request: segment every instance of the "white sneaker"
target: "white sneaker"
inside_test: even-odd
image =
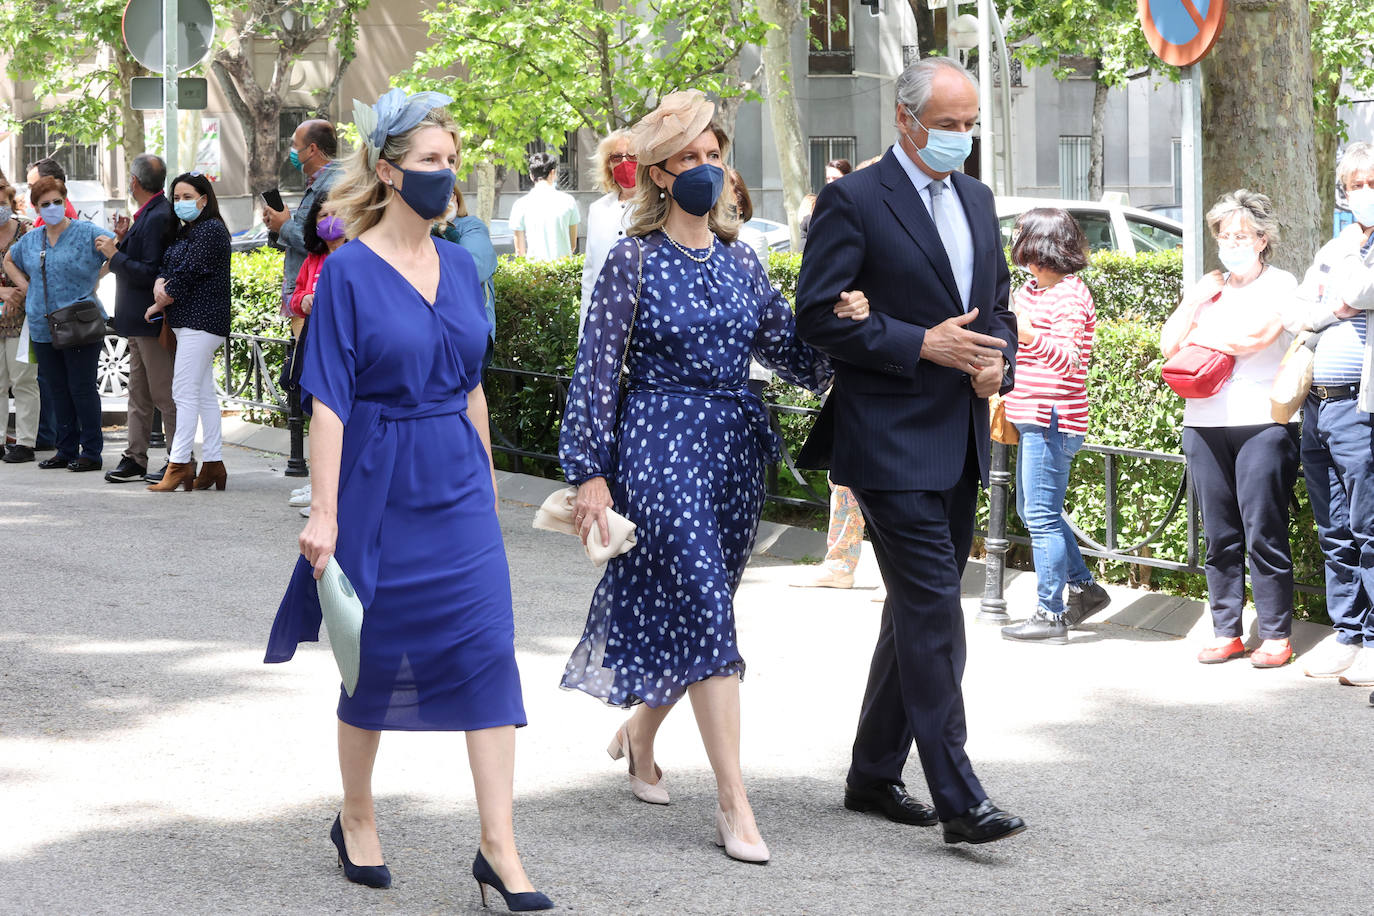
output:
[[[299,510],[301,516],[305,518],[309,518],[311,514],[311,508],[307,505]]]
[[[308,482],[307,483],[292,490],[290,495],[295,496],[305,492],[309,492],[312,483]]]
[[[1339,676],[1354,664],[1361,650],[1360,646],[1340,643],[1334,634],[1324,640],[1303,658],[1304,673],[1309,677],[1320,678],[1333,678]]]
[[[310,506],[312,495],[310,486],[308,485],[301,491],[294,492],[287,503],[291,506],[296,507]]]
[[[1374,686],[1374,647],[1365,646],[1360,648],[1353,663],[1340,674],[1339,679],[1341,684],[1349,686]]]

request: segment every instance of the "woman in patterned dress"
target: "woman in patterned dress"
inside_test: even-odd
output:
[[[667,804],[667,786],[653,758],[654,734],[679,699],[689,695],[717,781],[716,840],[732,858],[762,863],[769,859],[745,792],[739,761],[740,725],[739,681],[745,668],[735,637],[733,597],[751,552],[764,496],[764,470],[780,456],[763,402],[746,388],[751,355],[790,382],[821,392],[832,373],[826,359],[796,339],[792,312],[728,217],[728,201],[721,201],[728,139],[711,122],[714,106],[695,90],[670,94],[634,128],[633,147],[638,159],[636,217],[625,238],[613,247],[593,291],[561,434],[560,455],[566,478],[579,487],[574,516],[582,537],[608,537],[604,511],[612,505],[638,525],[638,546],[610,562],[593,598],[585,632],[569,661],[562,683],[621,707],[638,707],[608,748],[613,758],[627,757],[632,790],[645,802]],[[868,304],[860,293],[846,293],[836,313],[862,321]],[[629,371],[621,404],[621,361]]]

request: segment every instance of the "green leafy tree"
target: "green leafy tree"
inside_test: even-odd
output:
[[[371,0],[224,0],[216,5],[216,15],[222,23],[222,36],[211,58],[211,67],[247,140],[248,185],[256,192],[276,186],[281,157],[279,146],[279,120],[285,94],[290,85],[295,63],[314,45],[325,41],[339,50],[339,63],[330,85],[317,97],[317,108],[326,118],[344,74],[356,54],[358,17]],[[259,51],[268,47],[272,55],[270,68],[261,66]],[[271,74],[265,81],[260,79],[261,72]]]
[[[1329,213],[1335,206],[1334,165],[1338,145],[1348,137],[1347,126],[1339,117],[1340,108],[1351,101],[1344,93],[1347,87],[1363,92],[1374,88],[1374,68],[1371,64],[1370,36],[1374,34],[1374,4],[1366,0],[1313,0],[1310,4],[1314,72],[1314,104],[1317,125],[1318,197],[1324,213]]]
[[[1138,0],[1067,0],[1061,3],[1042,0],[1009,0],[1003,8],[1013,16],[1008,40],[1021,43],[1012,50],[1028,66],[1053,68],[1056,79],[1065,79],[1074,71],[1088,73],[1095,83],[1090,138],[1089,196],[1093,199],[1101,198],[1104,181],[1104,119],[1109,90],[1123,87],[1132,74],[1150,67],[1177,80],[1177,69],[1162,63],[1151,53],[1137,20]]]
[[[11,79],[32,82],[32,96],[47,105],[42,113],[50,132],[80,143],[101,141],[118,136],[128,156],[141,151],[144,141],[142,115],[129,107],[130,78],[147,72],[127,52],[122,39],[122,16],[127,0],[86,0],[80,3],[66,3],[55,0],[25,0],[0,3],[0,45],[8,56],[6,70]]]
[[[406,88],[443,90],[456,99],[452,109],[468,140],[463,165],[465,170],[479,168],[479,213],[490,213],[490,189],[498,168],[524,168],[527,144],[538,139],[552,147],[561,146],[567,133],[585,127],[600,135],[635,122],[665,93],[691,87],[726,98],[748,93],[727,71],[745,45],[761,42],[766,28],[747,3],[702,3],[697,0],[650,0],[642,4],[611,3],[600,0],[556,0],[516,5],[503,0],[467,0],[439,3],[424,15],[432,44],[417,55],[412,69],[395,81]]]

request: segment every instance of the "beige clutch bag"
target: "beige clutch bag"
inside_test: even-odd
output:
[[[585,547],[589,559],[599,567],[611,559],[627,552],[637,545],[636,526],[626,518],[609,508],[606,513],[610,531],[610,546],[603,545],[599,528],[595,525]],[[576,487],[566,487],[550,495],[537,511],[533,524],[533,528],[579,536],[573,521]]]

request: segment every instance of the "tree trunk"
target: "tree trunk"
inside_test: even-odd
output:
[[[489,161],[484,161],[476,167],[477,181],[476,209],[474,214],[485,223],[489,225],[495,213],[496,193],[496,166]]]
[[[1318,206],[1313,109],[1313,68],[1308,3],[1304,0],[1231,0],[1224,31],[1211,54],[1202,62],[1204,92],[1202,105],[1203,203],[1208,207],[1223,194],[1243,187],[1265,193],[1272,199],[1282,230],[1282,240],[1275,248],[1273,263],[1300,276],[1309,265],[1319,244],[1323,220]],[[1215,266],[1215,248],[1208,245],[1207,266]]]
[[[917,26],[917,36],[919,56],[923,58],[933,55],[939,46],[937,40],[936,18],[929,6],[929,0],[908,0],[908,4],[911,10]]]
[[[1105,114],[1109,91],[1109,86],[1095,78],[1090,134],[1090,161],[1088,177],[1089,199],[1095,201],[1101,200],[1104,192],[1104,182]],[[1101,68],[1101,61],[1095,61],[1095,75]]]
[[[791,74],[790,37],[794,27],[801,20],[803,10],[795,0],[758,0],[757,9],[761,19],[778,27],[769,30],[762,52],[763,65],[766,76],[768,109],[778,154],[785,208],[790,229],[792,250],[800,249],[800,223],[798,215],[802,200],[809,191],[805,142],[801,126],[800,108],[796,99]]]
[[[1334,213],[1336,203],[1335,172],[1336,157],[1340,139],[1337,132],[1340,126],[1338,105],[1343,74],[1333,82],[1314,88],[1315,115],[1318,126],[1315,137],[1319,213],[1324,216]],[[1321,28],[1321,6],[1311,11],[1310,29],[1313,34],[1318,34]],[[1319,52],[1314,47],[1313,58],[1314,77],[1322,72],[1324,63]]]

